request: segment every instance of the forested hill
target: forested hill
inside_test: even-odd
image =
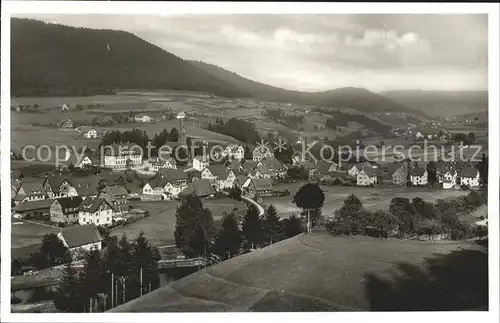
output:
[[[87,95],[119,89],[167,89],[206,92],[225,97],[251,97],[264,100],[307,104],[326,107],[350,108],[363,112],[396,111],[413,111],[381,95],[360,88],[343,88],[322,92],[312,93],[286,90],[249,80],[216,66],[203,63],[184,60],[128,32],[111,30],[100,30],[71,27],[26,19],[12,19],[11,33],[12,37],[11,74],[12,94],[16,96],[45,95]]]
[[[232,85],[211,75],[180,58],[127,32],[111,30],[98,30],[83,28],[77,28],[24,19],[12,19],[11,32],[12,37],[11,50],[12,91],[14,95],[53,95],[57,94],[80,95],[86,92],[90,94],[96,91],[122,88],[169,89],[208,92],[227,97],[247,96],[248,94]]]
[[[389,99],[382,95],[374,93],[366,89],[349,87],[341,88],[320,92],[309,92],[291,91],[253,81],[244,77],[215,65],[199,61],[190,61],[191,63],[218,78],[226,81],[248,91],[252,96],[263,100],[285,102],[292,102],[321,106],[330,107],[349,108],[364,112],[395,111],[410,112],[424,116],[420,111],[415,111]]]

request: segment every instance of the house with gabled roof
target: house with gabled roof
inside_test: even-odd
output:
[[[183,190],[188,186],[187,181],[187,177],[186,173],[182,170],[178,169],[161,169],[157,176],[147,182],[143,188],[142,193],[146,199],[168,199],[177,198],[179,193]]]
[[[93,224],[97,226],[108,226],[112,224],[113,214],[113,207],[104,198],[96,197],[91,197],[84,199],[79,208],[79,221],[78,221],[80,225]]]
[[[149,162],[150,166],[150,170],[154,171],[158,171],[162,169],[177,169],[177,164],[174,158],[172,157],[168,157],[166,158],[157,158],[150,161]]]
[[[83,199],[85,199],[89,197],[97,197],[99,194],[98,190],[95,185],[87,184],[77,184],[74,188],[76,191],[78,196],[79,196]]]
[[[129,194],[125,188],[121,186],[113,185],[115,186],[109,186],[103,189],[102,193],[100,194],[102,198],[106,199],[106,200],[113,208],[115,212],[120,214],[127,213],[129,209],[129,203],[128,198]]]
[[[391,184],[399,186],[403,186],[406,184],[407,178],[407,168],[402,166],[400,166],[392,172],[392,174],[388,173],[390,174],[391,182]]]
[[[238,144],[229,144],[225,149],[222,154],[222,155],[226,157],[226,156],[230,159],[243,160],[244,158],[244,147]]]
[[[258,165],[262,165],[267,167],[270,170],[272,179],[273,178],[285,178],[287,173],[287,167],[274,157],[269,157],[271,158],[265,158],[260,161]]]
[[[50,221],[54,223],[74,223],[78,222],[79,218],[79,207],[83,200],[81,196],[72,196],[56,199],[54,200],[50,207]]]
[[[56,235],[69,250],[72,255],[76,258],[84,253],[93,249],[102,250],[102,243],[103,239],[99,232],[97,228],[93,223],[88,225],[74,226],[64,229]]]
[[[410,171],[410,182],[411,182],[413,186],[426,186],[428,182],[428,176],[427,171],[425,168],[416,166],[418,167],[413,167]]]
[[[25,201],[15,206],[14,210],[25,218],[31,218],[49,220],[50,216],[50,207],[54,199],[45,199],[43,200]]]
[[[208,179],[198,179],[200,180],[196,180],[189,184],[189,186],[179,193],[179,197],[186,197],[189,195],[194,195],[199,198],[203,198],[212,197],[215,195],[216,191],[214,187]]]
[[[233,187],[236,176],[233,171],[228,169],[225,165],[219,164],[211,165],[203,170],[201,177],[202,179],[206,179],[208,180],[220,190]]]
[[[271,196],[273,188],[272,181],[269,179],[265,179],[249,178],[242,186],[242,193],[251,197],[259,196],[262,197]]]
[[[42,184],[38,182],[28,182],[24,181],[20,182],[15,199],[15,201],[19,202],[30,201],[43,200],[47,198],[47,194]]]
[[[130,167],[136,167],[142,165],[143,152],[141,147],[135,144],[131,143],[125,143],[123,144],[115,144],[109,145],[102,147],[104,157],[102,167],[114,169],[126,169]]]
[[[265,158],[269,158],[274,157],[274,153],[273,150],[266,146],[259,145],[254,149],[252,153],[252,157],[253,161],[258,162]]]
[[[465,185],[471,187],[479,187],[480,185],[480,177],[479,172],[476,168],[472,167],[467,167],[460,171],[459,175],[460,181],[460,185]]]
[[[377,174],[374,168],[370,167],[365,167],[360,170],[360,172],[356,175],[357,185],[358,186],[369,186],[377,184]]]
[[[54,174],[46,175],[45,179],[43,183],[43,186],[49,197],[50,198],[58,198],[65,197],[72,194],[70,192],[73,186],[70,182],[69,177],[61,173],[52,173]]]

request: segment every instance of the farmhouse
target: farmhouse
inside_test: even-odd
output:
[[[83,199],[85,199],[89,197],[97,197],[99,193],[96,187],[96,186],[89,184],[77,184],[74,188],[76,191],[78,196],[79,196]]]
[[[72,154],[66,162],[66,163],[68,167],[71,165],[77,168],[84,169],[84,168],[89,167],[93,165],[93,161],[89,155],[83,155],[81,159],[82,160],[79,160],[77,155],[76,154]]]
[[[461,171],[459,175],[460,179],[460,185],[466,185],[470,187],[479,187],[480,183],[479,182],[480,177],[477,169],[472,167],[468,167]]]
[[[275,177],[275,174],[272,174],[271,170],[266,166],[259,163],[257,167],[257,169],[261,175],[260,178],[270,179],[273,177]]]
[[[113,208],[115,212],[122,214],[128,212],[129,206],[128,198],[129,194],[124,187],[115,185],[113,186],[109,186],[103,189],[103,191],[100,196],[105,199]]]
[[[425,168],[421,167],[415,167],[410,170],[410,180],[413,186],[423,186],[427,185],[428,181],[428,176],[427,171]]]
[[[371,165],[369,163],[365,162],[363,163],[356,163],[348,166],[347,172],[349,176],[356,177],[361,170],[365,167],[371,167]]]
[[[43,200],[47,198],[47,194],[41,183],[35,182],[21,182],[19,187],[17,191],[17,195],[14,199],[19,202]]]
[[[152,122],[152,118],[148,115],[144,114],[139,114],[134,117],[135,122],[149,123]]]
[[[65,197],[70,195],[73,187],[66,176],[61,173],[54,173],[50,175],[46,175],[43,186],[49,197],[50,198],[58,198]]]
[[[223,156],[227,156],[230,159],[243,160],[244,158],[244,150],[243,146],[236,144],[229,144],[225,149],[222,154]]]
[[[252,153],[253,161],[259,162],[260,161],[265,158],[275,157],[273,152],[269,147],[261,145],[255,148]]]
[[[32,218],[48,220],[50,215],[50,207],[54,199],[46,199],[44,200],[26,201],[21,203],[14,208],[15,211],[20,214],[25,218]]]
[[[323,175],[325,175],[329,173],[329,172],[336,171],[338,166],[336,163],[320,160],[317,164],[317,170],[318,174]]]
[[[203,155],[204,156],[199,155],[201,156],[196,156],[193,160],[193,168],[201,172],[207,167],[210,165],[210,161],[208,157]]]
[[[69,120],[63,120],[61,123],[61,128],[74,128],[74,124],[71,118],[67,119]]]
[[[356,176],[358,186],[369,186],[373,185],[377,183],[377,175],[374,168],[369,167],[364,167]]]
[[[194,195],[199,198],[205,198],[214,196],[216,192],[215,188],[212,185],[209,180],[205,179],[199,179],[201,180],[196,180],[194,181],[186,188],[181,192],[179,194],[180,197],[185,197],[189,195]]]
[[[108,203],[105,199],[97,197],[98,198],[89,197],[84,200],[81,204],[79,210],[79,225],[94,224],[98,226],[106,226],[112,224],[113,210],[112,206]]]
[[[125,169],[129,167],[136,167],[141,165],[143,156],[141,147],[134,144],[113,144],[115,145],[104,146],[104,154],[103,167],[114,169]]]
[[[273,157],[268,157],[270,158],[265,158],[260,161],[258,165],[263,165],[267,167],[271,172],[271,177],[276,178],[285,178],[287,173],[287,167],[282,164],[277,159]]]
[[[202,179],[205,179],[210,181],[212,185],[218,188],[216,189],[222,190],[226,188],[231,188],[235,185],[234,182],[236,178],[235,174],[232,170],[228,170],[225,165],[211,165],[203,170],[201,175]]]
[[[187,187],[187,176],[184,171],[177,169],[162,169],[155,178],[147,182],[143,189],[143,193],[146,199],[164,199],[177,198],[179,193]]]
[[[273,186],[271,180],[267,179],[248,179],[246,183],[242,185],[242,191],[251,197],[256,197],[257,195],[261,197],[271,196],[273,188]]]
[[[54,200],[50,207],[50,221],[56,223],[71,223],[78,222],[79,207],[83,200],[80,196],[74,196],[72,197],[66,197]]]
[[[94,224],[88,224],[90,225],[75,226],[65,229],[58,233],[58,237],[69,250],[73,256],[77,256],[77,255],[82,253],[93,249],[100,250],[102,249],[102,243],[103,239],[100,234],[97,228]]]

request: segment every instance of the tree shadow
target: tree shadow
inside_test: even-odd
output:
[[[370,310],[375,311],[453,311],[462,310],[481,311],[488,310],[488,256],[487,251],[469,250],[459,250],[449,254],[426,259],[423,266],[416,266],[405,263],[397,264],[398,273],[390,279],[384,279],[372,274],[366,274],[366,294],[370,304]]]

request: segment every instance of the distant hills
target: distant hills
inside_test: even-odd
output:
[[[463,114],[475,111],[487,111],[488,107],[488,91],[434,91],[412,90],[405,90],[403,91],[389,91],[381,93],[386,97],[405,106],[422,111],[429,114]]]
[[[250,97],[261,100],[296,103],[327,107],[348,108],[362,112],[403,111],[422,114],[384,96],[359,88],[342,88],[321,92],[303,92],[287,90],[253,81],[216,66],[196,61],[186,61],[128,32],[112,30],[98,30],[65,26],[26,19],[12,19],[11,33],[12,37],[11,50],[11,87],[13,96],[72,95],[88,95],[111,92],[117,89],[164,89],[206,92],[225,97]]]

